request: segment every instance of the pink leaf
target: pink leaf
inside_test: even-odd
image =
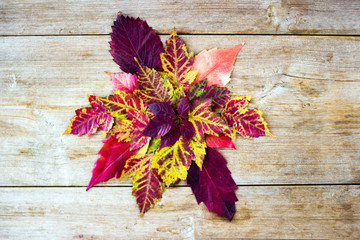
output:
[[[236,149],[235,146],[232,141],[230,137],[228,137],[223,134],[219,134],[219,136],[208,135],[207,134],[205,138],[206,144],[207,146],[213,148],[219,148],[226,147]]]
[[[114,73],[106,72],[111,78],[111,82],[113,86],[113,91],[115,94],[116,90],[120,90],[129,92],[133,92],[135,89],[138,82],[137,81],[137,75],[129,73],[119,72],[121,73]]]
[[[209,212],[214,210],[218,215],[223,216],[230,220],[232,219],[235,213],[235,202],[238,201],[234,191],[238,188],[231,176],[231,173],[227,167],[227,163],[224,157],[219,152],[212,148],[206,148],[206,157],[203,163],[202,171],[193,161],[188,172],[187,181],[191,188],[194,195],[195,195],[198,205],[203,201]]]
[[[234,47],[225,49],[217,49],[215,48],[208,51],[204,50],[198,54],[195,58],[192,70],[196,70],[199,71],[198,77],[196,78],[195,83],[204,79],[207,78],[207,82],[208,86],[215,85],[219,87],[225,86],[230,80],[230,75],[233,69],[235,60],[237,54],[244,44],[244,42]]]
[[[131,157],[134,153],[129,150],[130,144],[131,143],[127,143],[119,142],[115,137],[111,136],[103,141],[104,145],[98,153],[100,156],[97,160],[93,169],[92,177],[86,190],[88,190],[94,185],[100,182],[106,181],[114,177],[119,178],[121,175],[125,165],[127,159]]]

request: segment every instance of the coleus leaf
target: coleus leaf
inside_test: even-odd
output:
[[[206,148],[206,157],[203,164],[202,170],[193,162],[190,168],[187,179],[187,181],[191,188],[193,193],[195,196],[198,204],[203,202],[210,212],[212,211],[216,212],[219,216],[223,216],[230,220],[232,219],[235,213],[235,202],[238,201],[234,191],[238,188],[231,176],[231,173],[227,167],[227,163],[224,157],[219,152],[212,148]]]
[[[247,109],[245,108],[250,100],[250,96],[242,96],[240,97],[235,97],[231,99],[225,106],[221,114],[228,124],[232,127],[241,135],[246,138],[253,137],[257,137],[266,135],[269,136],[273,136],[268,129],[267,124],[264,120],[262,116],[262,112],[258,110],[254,109]]]
[[[214,85],[205,89],[204,93],[201,95],[200,99],[208,99],[206,98],[212,99],[212,103],[213,109],[216,109],[221,108],[227,103],[231,96],[231,92],[225,87],[217,87]]]
[[[167,146],[175,144],[179,139],[180,137],[181,136],[179,127],[177,125],[173,125],[168,133],[161,138],[161,140],[160,149]]]
[[[207,82],[208,86],[217,85],[215,86],[221,87],[225,86],[230,80],[230,76],[233,69],[236,56],[244,44],[244,42],[234,47],[225,49],[217,49],[215,48],[208,51],[204,50],[195,56],[194,62],[192,70],[200,71],[195,81],[196,82],[200,81],[207,78]]]
[[[145,103],[164,102],[172,103],[173,89],[171,84],[165,76],[165,78],[161,78],[158,72],[153,69],[151,69],[140,64],[138,64],[138,77],[139,89],[138,93]]]
[[[124,172],[121,179],[124,179],[129,177],[133,177],[132,182],[133,186],[133,190],[132,194],[134,195],[139,206],[140,214],[143,215],[147,211],[154,206],[156,202],[160,200],[165,189],[165,186],[161,178],[158,174],[158,170],[153,168],[152,167],[152,160],[153,154],[147,154],[137,157],[130,158],[126,163],[126,165],[124,168]]]
[[[115,94],[116,90],[119,90],[127,92],[133,92],[135,89],[138,83],[137,82],[137,75],[123,72],[118,73],[114,73],[106,72],[110,77],[112,79],[110,79],[113,86],[113,91]]]
[[[202,169],[203,162],[206,154],[206,145],[204,141],[203,142],[199,142],[196,138],[192,138],[190,141],[190,147],[194,154],[194,159],[193,159],[198,167],[201,169]]]
[[[153,113],[158,116],[166,116],[170,118],[175,117],[176,117],[176,115],[172,107],[169,103],[165,102],[155,102],[157,103],[152,103],[147,105],[151,111]]]
[[[136,97],[136,96],[123,91],[117,90],[116,89],[116,93],[107,97],[103,98],[101,97],[97,97],[108,109],[111,115],[114,117],[122,119],[126,118],[127,114],[126,111],[129,110],[140,111],[145,112],[145,107],[141,99]]]
[[[185,180],[187,176],[187,172],[193,158],[194,158],[194,154],[189,145],[189,142],[182,137],[180,137],[178,141],[174,144],[170,146],[165,147],[156,152],[153,158],[154,168],[157,168],[159,174],[162,178],[166,185],[168,186],[173,183],[180,179]]]
[[[145,128],[142,133],[143,136],[154,137],[160,137],[166,135],[174,124],[174,122],[171,118],[164,116],[156,116],[156,117],[150,120],[150,121]]]
[[[106,181],[114,177],[119,178],[121,175],[127,159],[129,159],[135,153],[130,150],[130,143],[126,142],[119,142],[115,137],[111,136],[103,141],[104,145],[98,153],[100,156],[97,160],[93,169],[92,177],[88,185],[87,190],[88,190],[94,185],[100,182]]]
[[[128,110],[127,115],[129,119],[121,120],[117,121],[117,124],[111,129],[110,134],[112,135],[120,141],[130,142],[130,150],[132,151],[140,148],[150,141],[150,137],[146,136],[142,136],[142,132],[146,127],[150,120],[144,113],[137,111],[132,110]]]
[[[127,73],[136,73],[138,70],[138,66],[134,59],[135,58],[144,66],[155,69],[162,72],[162,66],[160,58],[160,54],[164,51],[162,43],[159,37],[147,23],[138,18],[126,17],[122,15],[118,15],[117,18],[112,27],[111,40],[109,43],[111,48],[110,52],[113,57],[115,62],[119,65],[121,70]]]
[[[223,134],[219,134],[219,136],[210,135],[206,135],[205,138],[206,144],[208,147],[215,148],[220,148],[224,147],[236,149],[230,137],[226,136]]]
[[[182,136],[183,136],[185,140],[189,140],[194,136],[195,132],[195,130],[193,124],[187,120],[182,120],[180,126],[180,132]]]
[[[200,98],[204,92],[206,88],[207,84],[207,80],[206,78],[200,81],[199,81],[191,86],[188,91],[188,99],[190,100],[194,100]]]
[[[70,120],[71,122],[67,129],[63,134],[73,134],[81,136],[85,134],[89,136],[95,133],[98,130],[99,126],[104,135],[111,129],[113,124],[114,120],[112,116],[108,114],[108,112],[106,108],[101,101],[97,100],[95,96],[88,95],[88,97],[91,107],[78,109],[75,111],[76,115]]]
[[[186,97],[182,97],[179,102],[177,106],[177,111],[179,115],[180,118],[183,118],[187,116],[189,112],[190,106],[188,101]]]
[[[209,109],[211,105],[211,99],[204,99],[206,100],[195,101],[189,114],[189,120],[193,125],[195,129],[195,134],[199,141],[203,141],[204,134],[214,135],[216,136],[220,133],[224,133],[229,136],[231,136],[231,132],[230,128],[226,125],[225,121],[220,118],[219,114],[210,111]]]
[[[187,88],[195,79],[198,71],[192,71],[190,70],[193,64],[194,58],[192,52],[188,53],[185,43],[176,33],[175,28],[174,29],[170,36],[168,41],[166,41],[165,52],[160,54],[161,58],[162,64],[165,74],[169,77],[170,82],[177,87],[183,86],[181,87]]]

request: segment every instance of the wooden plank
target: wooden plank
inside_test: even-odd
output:
[[[360,104],[360,67],[360,39],[355,37],[230,36],[183,36],[189,48],[197,53],[204,48],[219,47],[229,47],[241,42],[246,42],[237,59],[229,88],[237,94],[253,95],[251,106],[263,111],[271,130],[278,138],[265,137],[256,139],[243,139],[238,136],[235,142],[238,150],[221,150],[227,159],[235,181],[239,184],[360,183],[360,124],[359,120]],[[111,86],[108,77],[103,71],[119,71],[108,52],[108,36],[99,36],[63,37],[0,37],[0,74],[2,94],[0,96],[0,127],[2,147],[0,148],[1,186],[86,186],[91,176],[91,170],[101,145],[101,135],[91,137],[61,136],[76,108],[87,105],[86,93],[104,96],[111,93]],[[119,185],[118,181],[113,181],[107,184]]]
[[[360,186],[320,186],[318,187],[241,187],[237,191],[238,201],[236,205],[238,211],[231,222],[206,211],[205,205],[198,206],[189,188],[172,188],[167,190],[161,203],[140,218],[136,204],[131,192],[131,188],[95,188],[87,192],[82,188],[0,188],[0,239],[42,239],[44,235],[49,239],[128,239],[130,235],[132,239],[239,239],[247,238],[276,239],[360,239]]]
[[[226,1],[192,0],[179,1],[157,0],[138,0],[134,1],[114,0],[97,1],[75,0],[11,0],[2,0],[0,14],[0,35],[50,35],[95,34],[106,34],[110,32],[110,27],[119,10],[128,15],[145,19],[159,33],[169,33],[175,25],[180,33],[201,34],[308,34],[360,35],[360,1],[316,0],[307,0],[303,1],[293,0],[287,1],[273,0],[269,1],[257,0],[247,0],[243,1],[231,0]]]

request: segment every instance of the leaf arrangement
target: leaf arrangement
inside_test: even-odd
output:
[[[231,220],[235,213],[235,203],[238,199],[235,194],[237,186],[232,178],[225,159],[215,148],[228,147],[236,149],[232,141],[237,133],[246,138],[264,136],[272,136],[260,111],[246,108],[250,100],[251,96],[236,96],[224,87],[229,81],[236,57],[243,44],[227,49],[204,50],[194,57],[193,53],[188,51],[184,41],[173,30],[164,47],[160,39],[145,21],[124,16],[119,14],[111,29],[110,53],[123,72],[109,73],[114,94],[106,97],[88,96],[90,106],[76,110],[76,114],[64,134],[86,135],[90,136],[100,129],[106,138],[100,151],[87,190],[96,184],[114,178],[126,179],[132,178],[133,192],[142,215],[156,204],[161,198],[166,186],[170,186],[180,180],[186,180],[191,187],[198,203],[203,202],[208,209]]]

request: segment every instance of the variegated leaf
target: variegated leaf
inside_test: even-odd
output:
[[[206,100],[195,101],[193,104],[192,110],[189,114],[189,121],[194,125],[196,136],[198,141],[202,141],[204,137],[204,134],[208,134],[217,136],[219,133],[223,133],[227,135],[231,135],[231,129],[226,125],[225,121],[220,118],[219,114],[210,111],[209,109],[211,105],[212,99],[204,99]]]
[[[187,172],[193,158],[194,158],[194,154],[189,145],[189,141],[187,141],[181,136],[178,141],[174,144],[170,146],[165,147],[156,152],[153,158],[154,168],[157,168],[159,171],[159,173],[163,180],[168,186],[173,183],[180,179],[185,180],[187,176]]]
[[[183,86],[181,87],[187,88],[195,79],[198,71],[190,71],[193,64],[194,58],[193,53],[188,53],[185,43],[176,33],[175,28],[174,29],[170,36],[168,41],[166,41],[165,52],[160,54],[161,59],[163,68],[165,73],[169,78],[170,82],[177,87]]]

